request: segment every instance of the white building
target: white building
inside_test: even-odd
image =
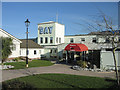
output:
[[[40,56],[44,54],[44,50],[42,46],[38,45],[38,44],[31,40],[28,40],[28,58],[35,59],[39,59],[42,57]],[[20,56],[21,56],[25,57],[26,55],[26,39],[21,39],[22,43],[20,45]]]
[[[108,37],[105,36],[105,32],[98,32],[100,33],[93,32],[88,34],[76,35],[71,35],[65,36],[64,34],[65,30],[65,26],[56,22],[50,21],[51,22],[46,22],[38,24],[38,44],[42,45],[44,48],[44,54],[46,58],[51,59],[49,58],[63,59],[64,57],[64,55],[62,55],[66,52],[64,50],[66,46],[70,43],[80,43],[85,44],[88,48],[89,51],[86,53],[90,52],[88,53],[92,52],[93,57],[94,55],[93,62],[94,64],[98,64],[99,69],[100,68],[104,68],[112,66],[113,68],[114,64],[113,57],[111,56],[112,54],[111,49],[112,51],[112,47],[110,43],[109,42]],[[120,57],[119,56],[120,54],[119,49],[120,51],[119,47],[117,51],[116,50],[117,63],[119,67],[120,65],[120,60],[119,62]],[[120,42],[120,37],[118,34],[117,37],[115,39]],[[105,56],[106,52],[107,54],[106,56],[110,56],[112,58],[109,58],[110,60],[106,57]],[[110,36],[111,38],[113,37],[111,36]]]
[[[109,37],[111,38],[113,37],[109,35],[108,37],[105,36],[105,32],[92,32],[88,34],[76,35],[69,35],[65,36],[64,34],[65,30],[65,25],[61,24],[57,22],[49,21],[51,22],[46,22],[38,24],[38,34],[37,41],[35,41],[36,39],[29,40],[29,44],[28,51],[29,49],[28,56],[30,58],[41,58],[41,56],[46,58],[48,59],[52,59],[61,60],[64,58],[64,54],[66,54],[66,51],[64,51],[65,47],[70,43],[79,43],[84,44],[88,47],[88,51],[86,52],[85,52],[89,58],[89,61],[97,65],[97,67],[102,69],[107,68],[114,68],[114,63],[112,53],[112,45],[110,44]],[[0,37],[11,37],[13,40],[14,45],[15,49],[11,51],[13,52],[12,53],[9,58],[12,58],[22,56],[26,56],[26,40],[20,40],[11,35],[5,31],[1,29],[0,30]],[[116,52],[117,65],[120,66],[120,48],[119,46]],[[115,42],[120,42],[120,35],[118,34],[115,39],[117,41]],[[80,52],[76,52],[77,55],[80,55]],[[83,54],[85,53],[83,52],[82,52]],[[71,54],[73,53],[72,51]],[[38,43],[35,43],[36,42]]]
[[[20,55],[20,43],[22,43],[20,40],[15,37],[4,30],[0,28],[0,37],[8,37],[12,39],[13,39],[13,44],[12,48],[13,46],[12,53],[9,57],[9,58],[13,58],[21,56]]]
[[[57,45],[63,43],[64,43],[64,34],[65,26],[62,24],[60,24],[56,22],[50,21],[51,22],[46,22],[38,24],[38,44],[39,44],[44,47],[45,51],[44,50],[44,54],[46,58],[51,58],[49,57],[53,58],[51,57],[57,58]]]
[[[7,58],[11,59],[22,56],[25,57],[26,55],[26,40],[20,40],[15,37],[4,30],[2,29],[0,29],[0,37],[8,37],[14,40],[11,41],[13,42],[13,46],[10,46],[14,48],[12,48],[12,52],[11,55]],[[28,58],[37,59],[35,58],[39,59],[42,57],[40,56],[44,54],[44,50],[42,46],[38,45],[38,44],[31,40],[28,40],[28,49],[29,51]]]

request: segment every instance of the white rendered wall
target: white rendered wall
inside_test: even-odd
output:
[[[50,34],[39,34],[39,29],[38,32],[38,44],[43,45],[54,45],[55,43],[55,23],[51,23],[49,24],[44,24],[38,25],[38,29],[40,27],[46,28],[44,27],[49,27],[53,26],[52,33]],[[43,37],[43,43],[40,43],[40,37]],[[48,43],[45,43],[45,37],[48,37]],[[50,37],[53,37],[53,43],[50,43]]]
[[[40,33],[39,30],[40,29],[38,29],[38,44],[43,45],[56,45],[60,44],[58,39],[58,43],[56,43],[56,37],[61,38],[61,43],[64,43],[64,32],[65,28],[64,25],[57,23],[58,22],[50,23],[49,22],[46,24],[47,23],[43,24],[38,24],[38,27],[39,28],[39,27],[44,27],[42,28],[49,27],[53,26],[52,33],[51,34],[39,34]],[[48,43],[45,43],[45,37],[48,37]],[[50,37],[53,37],[53,43],[50,43]],[[40,37],[44,38],[43,39],[43,43],[40,43]]]
[[[14,50],[12,50],[12,52],[10,56],[7,58],[12,58],[21,56],[20,55],[20,45],[21,41],[15,38],[14,37],[3,30],[0,29],[0,37],[8,37],[13,39],[13,43],[16,47],[16,49]]]
[[[59,38],[61,38],[61,43],[64,43],[64,38],[65,26],[61,24],[57,23],[55,23],[55,45],[61,44],[59,42]],[[56,38],[58,38],[58,43],[56,42]]]
[[[114,62],[113,55],[111,51],[101,51],[101,66],[100,66],[103,70],[104,68],[107,69],[116,69],[112,66],[114,66]],[[117,66],[120,66],[120,52],[116,51],[115,55],[116,57],[117,62]],[[120,68],[119,67],[119,69],[120,69]]]
[[[41,55],[44,54],[44,49],[41,49],[37,48],[39,49],[35,48],[29,48],[28,51],[29,49],[28,58],[41,58]],[[26,56],[26,48],[21,48],[20,52],[20,56]],[[34,54],[34,50],[36,50],[36,54]]]
[[[94,40],[92,39],[96,37],[97,39],[96,35],[85,35],[81,36],[82,35],[78,36],[65,36],[65,43],[70,43],[70,39],[73,38],[74,39],[74,43],[86,43],[84,42],[89,43],[93,43],[92,40]],[[85,41],[81,41],[81,38],[85,38]]]

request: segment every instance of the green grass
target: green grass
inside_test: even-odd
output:
[[[46,66],[50,66],[54,64],[49,61],[43,60],[33,60],[30,62],[28,62],[29,66],[29,68],[32,67],[37,67]],[[9,63],[5,63],[4,65],[11,65],[15,67],[12,69],[22,69],[26,68],[25,65],[26,67],[26,62],[13,62]]]
[[[23,77],[15,79],[13,79],[5,82],[9,82],[9,83],[15,80],[20,80],[18,81],[24,82],[30,85],[34,86],[34,88],[114,88],[116,87],[115,80],[102,78],[97,77],[81,76],[76,75],[62,74],[37,74],[39,75],[35,75]]]

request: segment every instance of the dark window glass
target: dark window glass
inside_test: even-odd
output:
[[[40,41],[40,43],[43,43],[43,38],[41,36]]]
[[[50,37],[50,43],[53,43],[53,37]]]
[[[34,55],[37,54],[36,50],[34,50]]]
[[[48,43],[48,39],[49,38],[45,37],[45,43]]]
[[[74,41],[74,39],[72,37],[70,40],[70,43],[73,43]]]
[[[96,38],[93,38],[92,42],[96,43]]]
[[[120,37],[118,37],[118,41],[120,42]]]
[[[58,43],[58,36],[56,39],[56,43]]]
[[[110,43],[110,42],[109,38],[106,38],[106,43]]]
[[[81,38],[81,41],[85,41],[85,38]]]
[[[61,38],[59,38],[59,43],[61,43]]]

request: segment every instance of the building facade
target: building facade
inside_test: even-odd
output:
[[[11,41],[13,42],[13,46],[10,46],[14,48],[12,48],[12,52],[10,56],[9,57],[9,58],[13,58],[21,56],[20,55],[20,43],[22,43],[20,40],[15,37],[4,30],[0,28],[0,37],[8,37],[14,40]]]
[[[64,54],[66,54],[65,47],[70,43],[79,43],[84,44],[88,47],[88,51],[86,53],[88,54],[92,52],[92,54],[88,57],[91,57],[92,58],[88,58],[91,59],[94,64],[97,64],[98,67],[102,69],[110,67],[110,66],[113,67],[114,63],[112,54],[111,49],[112,51],[112,44],[110,42],[109,38],[110,38],[114,37],[109,34],[110,35],[105,35],[106,32],[97,32],[92,32],[88,34],[74,35],[69,35],[65,36],[64,34],[65,30],[65,26],[56,22],[44,22],[46,23],[42,23],[38,24],[38,44],[43,46],[44,50],[44,54],[46,58],[50,59],[51,58],[56,58],[58,60],[64,59]],[[119,46],[116,52],[116,55],[118,66],[120,66],[119,60],[120,58],[119,56],[120,52],[120,48]],[[118,42],[120,42],[120,34],[116,35],[115,40]],[[109,57],[111,58],[109,58],[105,57],[105,55]],[[111,33],[109,32],[107,32],[107,33]],[[94,56],[92,57],[90,56]]]

